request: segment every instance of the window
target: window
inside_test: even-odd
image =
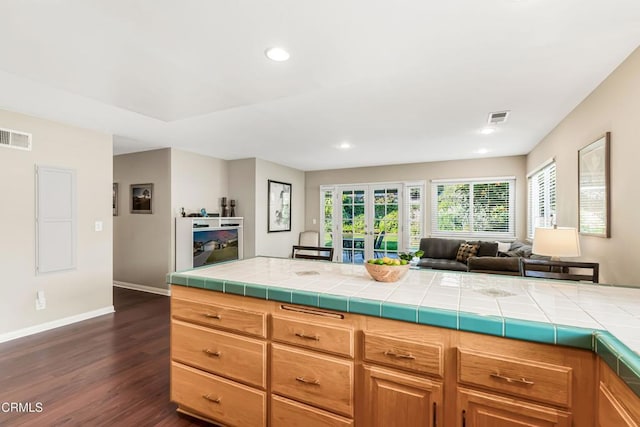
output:
[[[515,238],[515,204],[514,200],[515,184],[515,177],[493,178],[471,180],[432,180],[432,223],[431,232],[433,236],[499,238]]]
[[[410,251],[415,251],[419,249],[420,240],[423,236],[424,212],[423,208],[424,204],[423,200],[424,188],[424,183],[413,184],[408,182],[405,186],[405,205],[404,238],[406,249]]]
[[[321,186],[320,191],[320,222],[321,226],[320,233],[320,246],[330,247],[334,247],[333,241],[334,215],[334,197],[335,189],[332,187]]]
[[[555,161],[552,161],[535,172],[528,177],[528,221],[527,234],[529,238],[533,238],[534,231],[536,227],[549,227],[553,226],[555,222],[556,206],[556,166]]]

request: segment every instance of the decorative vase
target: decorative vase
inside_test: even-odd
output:
[[[235,211],[236,201],[233,199],[231,199],[230,202],[230,212],[229,216],[231,217],[235,217]]]
[[[229,211],[227,205],[227,199],[226,197],[222,197],[221,201],[222,211],[222,217],[228,217],[229,215]]]

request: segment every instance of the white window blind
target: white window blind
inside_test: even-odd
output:
[[[432,180],[432,201],[431,232],[433,236],[470,238],[515,238],[515,178],[511,177],[504,178],[493,178],[466,180]]]
[[[528,177],[528,219],[527,234],[529,238],[533,238],[534,231],[536,227],[550,227],[554,225],[556,212],[556,162],[552,162]]]
[[[405,184],[404,211],[405,218],[404,223],[404,240],[406,249],[410,251],[416,251],[419,247],[420,240],[423,236],[424,212],[424,182],[422,183],[409,183]]]
[[[320,186],[320,246],[335,247],[333,241],[335,220],[334,222],[334,215],[335,197],[336,191],[334,187]]]

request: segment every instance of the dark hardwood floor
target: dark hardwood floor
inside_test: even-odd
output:
[[[117,288],[113,288],[116,313],[103,316],[27,337],[0,344],[0,426],[162,426],[173,427],[210,425],[198,420],[179,415],[175,411],[176,406],[169,401],[169,297]],[[10,410],[12,402],[24,405],[31,403],[31,412],[15,412]],[[38,413],[39,401],[42,410]]]

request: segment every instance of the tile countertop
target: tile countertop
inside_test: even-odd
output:
[[[361,265],[277,258],[257,257],[238,261],[223,263],[167,275],[168,283],[234,294],[324,308],[530,341],[571,346],[593,350],[640,396],[640,289],[562,281],[473,273],[463,273],[440,270],[410,270],[400,281],[393,283],[375,282]]]

